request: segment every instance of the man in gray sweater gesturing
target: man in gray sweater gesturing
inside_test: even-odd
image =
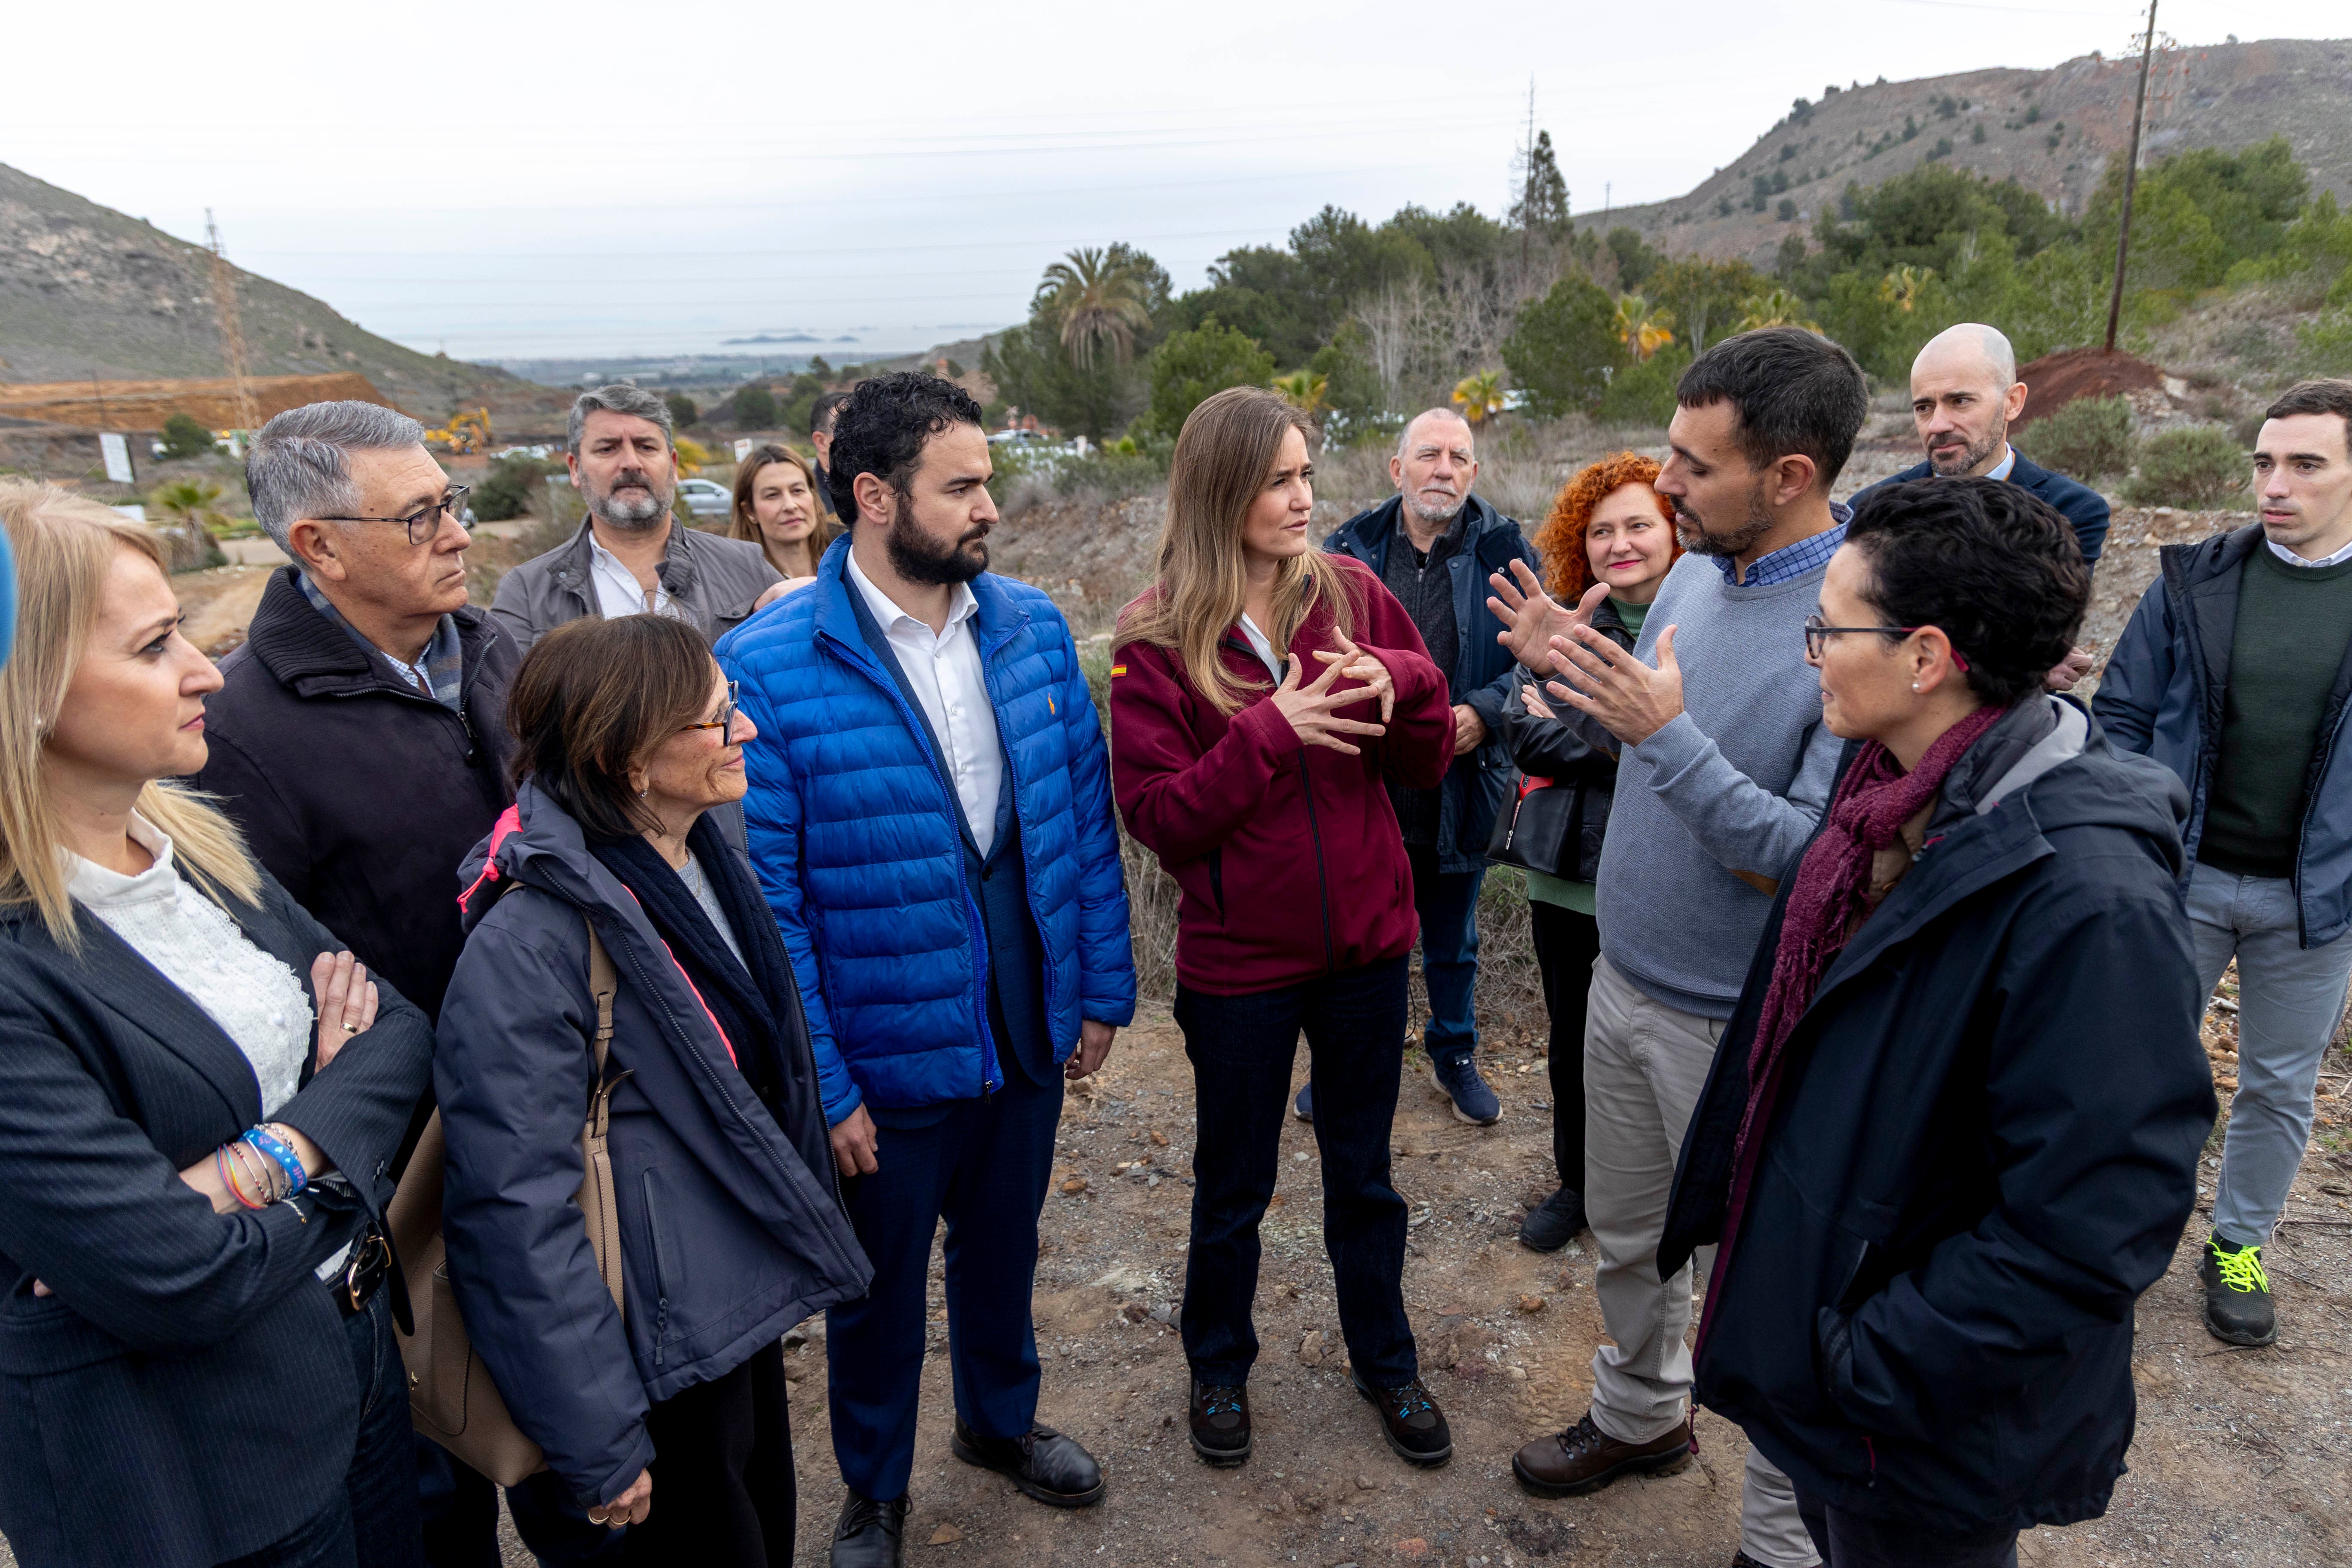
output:
[[[1587,624],[1602,586],[1572,610],[1548,598],[1531,571],[1490,579],[1504,642],[1596,743],[1622,759],[1597,883],[1601,955],[1594,966],[1585,1047],[1588,1214],[1601,1252],[1595,1289],[1612,1340],[1594,1354],[1591,1410],[1575,1427],[1521,1447],[1513,1469],[1523,1489],[1547,1498],[1589,1493],[1628,1473],[1679,1470],[1691,1458],[1690,1267],[1662,1281],[1655,1257],[1680,1144],[1783,873],[1809,841],[1829,797],[1842,743],[1823,726],[1817,679],[1805,662],[1803,629],[1849,513],[1829,497],[1868,410],[1864,376],[1847,351],[1807,330],[1772,327],[1731,338],[1703,353],[1680,377],[1667,461],[1654,487],[1673,502],[1685,556],[1666,578],[1630,659]],[[1785,1476],[1750,1452],[1738,1563],[1801,1568],[1818,1561]]]

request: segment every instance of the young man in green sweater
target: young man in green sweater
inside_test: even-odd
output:
[[[2114,743],[2167,763],[2189,787],[2186,897],[2203,986],[2210,992],[2233,958],[2239,970],[2239,1071],[2202,1268],[2207,1328],[2228,1343],[2262,1347],[2276,1339],[2276,1318],[2261,1255],[2285,1201],[2309,1137],[2319,1066],[2344,1015],[2352,953],[2352,748],[2341,744],[2352,676],[2352,379],[2300,383],[2268,408],[2252,458],[2260,522],[2194,545],[2165,548],[2161,570],[2116,647],[2093,708]]]

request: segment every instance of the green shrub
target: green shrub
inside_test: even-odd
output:
[[[683,393],[673,392],[665,395],[664,402],[671,416],[674,426],[682,429],[695,425],[699,417],[699,409],[693,400]]]
[[[1612,373],[1626,363],[1629,354],[1615,328],[1616,300],[1587,278],[1572,276],[1559,279],[1543,299],[1525,309],[1501,352],[1514,384],[1528,392],[1534,413],[1548,416],[1595,410],[1605,394]]]
[[[2126,475],[2132,467],[2135,440],[2132,412],[2127,402],[2120,396],[2076,399],[2031,425],[2023,437],[2040,465],[2087,483]]]
[[[778,405],[771,388],[766,384],[754,382],[738,388],[732,395],[732,421],[740,428],[751,430],[771,430],[777,427]]]
[[[165,459],[181,459],[208,456],[215,450],[215,437],[209,429],[184,411],[176,411],[166,418],[160,431]]]
[[[2251,468],[2246,452],[2231,432],[2218,426],[2201,425],[2168,429],[2149,437],[2141,445],[2137,474],[2124,487],[2124,499],[2136,505],[2167,505],[2193,510],[2218,510],[2243,500],[2250,484]]]
[[[486,522],[508,521],[527,514],[531,499],[542,489],[546,470],[538,460],[521,453],[497,458],[483,481],[476,487],[469,500],[478,520]]]
[[[1213,394],[1234,386],[1267,384],[1276,372],[1276,360],[1249,335],[1222,323],[1213,313],[1197,329],[1171,333],[1150,357],[1148,426],[1172,441],[1193,409]]]
[[[1596,416],[1605,424],[1663,427],[1671,420],[1676,405],[1675,390],[1678,378],[1693,356],[1680,342],[1660,349],[1649,360],[1635,363],[1616,371],[1600,402]]]

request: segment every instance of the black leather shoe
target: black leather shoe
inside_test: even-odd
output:
[[[961,1460],[1003,1474],[1026,1496],[1052,1506],[1071,1509],[1091,1506],[1102,1500],[1108,1486],[1097,1462],[1078,1442],[1040,1423],[1017,1438],[987,1438],[973,1432],[959,1415],[952,1427],[951,1450]]]
[[[1586,1227],[1587,1218],[1584,1202],[1576,1191],[1563,1186],[1528,1214],[1517,1235],[1521,1244],[1540,1253],[1559,1251]]]
[[[1426,1468],[1442,1465],[1451,1458],[1450,1430],[1446,1420],[1419,1379],[1400,1387],[1375,1391],[1351,1377],[1358,1393],[1380,1409],[1386,1442],[1399,1457],[1414,1465]]]
[[[882,1502],[851,1493],[845,1497],[831,1545],[830,1568],[903,1568],[903,1530],[911,1504],[907,1496]]]
[[[1243,1464],[1250,1455],[1254,1442],[1246,1387],[1205,1384],[1196,1379],[1192,1384],[1189,1416],[1191,1442],[1198,1456],[1213,1468],[1232,1468]]]

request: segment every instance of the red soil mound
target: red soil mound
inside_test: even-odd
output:
[[[2161,369],[2126,353],[2085,347],[2054,353],[2021,368],[2019,377],[2030,389],[2025,406],[2011,430],[2020,428],[2078,398],[2124,395],[2135,391],[2161,391],[2165,380]]]

